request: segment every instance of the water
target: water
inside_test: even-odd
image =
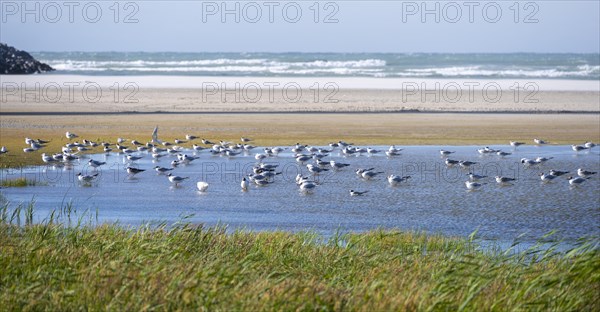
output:
[[[400,157],[372,156],[345,157],[335,152],[327,158],[351,164],[342,171],[324,174],[319,178],[321,185],[311,194],[302,194],[293,181],[297,173],[308,174],[306,167],[299,167],[290,153],[284,153],[265,162],[279,165],[278,170],[283,172],[271,185],[264,187],[251,186],[249,192],[242,192],[239,185],[242,176],[248,173],[256,162],[252,154],[230,158],[210,155],[205,151],[199,153],[200,159],[174,170],[176,175],[192,177],[179,187],[173,187],[164,175],[158,175],[151,168],[157,165],[167,167],[176,156],[165,156],[155,163],[146,153],[136,166],[148,170],[133,178],[127,178],[123,155],[91,155],[87,157],[108,162],[101,168],[98,180],[90,186],[82,186],[75,177],[78,172],[93,172],[84,159],[70,167],[45,166],[0,171],[2,180],[23,176],[41,182],[41,186],[1,189],[2,194],[13,206],[35,200],[35,220],[39,222],[49,216],[50,212],[71,202],[79,214],[88,209],[93,216],[98,211],[98,222],[118,222],[127,225],[137,225],[151,221],[177,222],[187,215],[189,222],[213,225],[218,223],[227,224],[231,229],[303,231],[308,229],[328,236],[338,230],[359,232],[379,228],[395,228],[466,237],[476,229],[482,239],[506,245],[521,235],[520,241],[531,243],[553,229],[557,231],[555,238],[572,244],[580,237],[599,234],[600,214],[600,181],[596,175],[578,188],[570,188],[564,176],[549,184],[542,183],[537,174],[554,169],[575,172],[577,168],[600,171],[600,159],[598,150],[576,153],[567,146],[521,146],[506,158],[479,155],[473,146],[452,147],[456,152],[451,158],[479,162],[472,168],[473,172],[490,176],[480,191],[467,191],[464,184],[467,170],[446,167],[436,146],[407,146]],[[388,174],[411,175],[409,182],[396,187],[389,186],[384,176],[367,182],[359,179],[353,170],[360,167],[373,167]],[[538,156],[555,157],[538,168],[525,168],[519,161],[523,157],[533,158]],[[493,179],[495,175],[517,178],[513,186],[498,186]],[[198,193],[195,185],[197,181],[207,181],[210,185],[206,193]],[[369,192],[365,196],[349,197],[349,189]],[[508,146],[496,146],[508,151]]]
[[[211,76],[296,77],[332,77],[433,78],[541,79],[600,80],[600,54],[552,54],[518,53],[496,54],[402,53],[183,53],[163,52],[157,53],[135,52],[37,52],[32,54],[37,59],[50,65],[56,69],[55,74],[102,75],[160,75]]]

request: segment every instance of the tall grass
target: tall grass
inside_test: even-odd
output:
[[[0,305],[3,310],[204,310],[227,311],[353,310],[376,311],[419,310],[517,310],[596,311],[600,310],[600,257],[597,239],[586,239],[571,250],[559,253],[552,248],[533,247],[523,252],[481,252],[470,240],[413,232],[375,230],[365,233],[338,233],[328,240],[314,233],[227,231],[225,226],[207,227],[181,222],[168,227],[165,223],[130,228],[106,224],[94,226],[81,222],[69,227],[57,222],[46,222],[19,226],[19,218],[5,205],[0,208]],[[20,208],[31,215],[27,208]]]

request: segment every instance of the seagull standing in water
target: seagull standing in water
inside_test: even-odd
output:
[[[544,173],[540,173],[540,178],[543,182],[547,183],[550,182],[556,178],[558,177],[550,173],[546,174]]]
[[[590,178],[574,177],[569,177],[567,178],[570,185],[571,186],[576,187],[580,185],[588,179]]]
[[[183,177],[174,175],[170,173],[167,176],[170,182],[174,184],[176,186],[180,185],[178,184],[180,183],[187,179],[189,179],[189,177]]]
[[[517,147],[525,144],[524,142],[512,141],[510,141],[510,145],[516,149]]]
[[[300,185],[300,190],[305,193],[312,193],[312,192],[316,187],[317,186],[316,183],[310,181],[306,181],[301,184]]]
[[[126,169],[128,174],[131,176],[134,176],[139,173],[146,171],[145,169],[140,169],[133,167],[127,167]]]
[[[596,144],[592,142],[589,142],[589,141],[585,143],[584,146],[585,148],[590,149],[591,149],[596,146]]]
[[[88,162],[89,165],[94,168],[97,168],[101,166],[106,164],[106,162],[97,161],[97,160],[90,159]]]
[[[568,171],[561,171],[552,169],[551,171],[550,169],[550,174],[556,176],[561,176],[566,174],[570,172]]]
[[[503,185],[513,185],[509,182],[516,181],[516,179],[507,177],[497,176],[496,175],[495,179],[498,184]]]
[[[444,149],[440,150],[441,157],[442,156],[447,156],[453,153],[455,153],[454,151],[442,150]]]
[[[208,183],[203,181],[198,181],[196,185],[199,192],[206,192],[209,186],[209,184]]]
[[[410,176],[403,176],[393,175],[394,174],[387,176],[388,183],[392,186],[396,186],[402,182],[406,181],[412,177]]]
[[[367,193],[369,191],[357,191],[351,190],[349,192],[351,197],[352,196],[361,196]]]
[[[571,146],[573,151],[578,152],[582,151],[583,150],[588,149],[584,146],[578,145],[576,145],[575,144]]]
[[[580,177],[585,178],[589,177],[597,173],[598,172],[595,172],[584,170],[581,168],[580,167],[577,171],[577,173]]]
[[[484,184],[485,183],[481,183],[469,181],[465,181],[465,184],[468,190],[477,190],[481,188]]]
[[[243,192],[248,191],[248,188],[249,184],[248,180],[244,177],[241,182],[240,185]]]
[[[78,173],[77,176],[79,181],[83,183],[91,183],[99,174],[100,173],[96,173],[92,175],[83,175],[82,173]]]

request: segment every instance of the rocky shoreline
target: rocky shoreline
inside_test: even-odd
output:
[[[55,71],[52,67],[44,63],[39,62],[28,53],[14,48],[3,43],[0,43],[0,74],[14,75],[17,74],[31,74]]]

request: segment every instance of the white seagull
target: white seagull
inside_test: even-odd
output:
[[[574,144],[571,146],[574,151],[577,152],[587,149],[585,146],[577,145]]]
[[[469,181],[465,181],[465,184],[468,190],[476,190],[481,188],[484,184],[485,183],[481,183]]]
[[[82,173],[78,173],[77,176],[79,181],[85,183],[91,183],[99,174],[100,173],[96,173],[92,175],[83,175]]]
[[[351,197],[352,196],[361,196],[367,193],[369,191],[357,191],[351,190],[349,192]]]
[[[170,172],[167,176],[170,182],[174,184],[176,185],[174,186],[179,186],[177,185],[187,179],[189,179],[189,177],[184,177],[173,175]]]
[[[248,188],[249,184],[248,180],[244,177],[241,182],[240,184],[242,191],[248,191]]]
[[[209,184],[208,183],[203,181],[198,181],[196,185],[199,192],[206,192],[208,188]]]
[[[574,177],[569,177],[567,178],[570,185],[575,187],[580,185],[588,179],[590,178]]]
[[[65,134],[66,138],[69,139],[77,138],[79,136],[74,133],[72,133],[68,131]]]
[[[388,183],[392,186],[396,186],[402,182],[406,181],[412,177],[410,176],[403,176],[393,175],[394,174],[390,175],[387,178]]]
[[[590,171],[584,170],[581,168],[580,167],[577,171],[578,176],[583,177],[581,178],[586,178],[591,176],[597,173],[597,172]]]
[[[540,178],[543,182],[547,183],[550,182],[556,178],[558,177],[550,173],[546,174],[544,173],[540,173]]]

